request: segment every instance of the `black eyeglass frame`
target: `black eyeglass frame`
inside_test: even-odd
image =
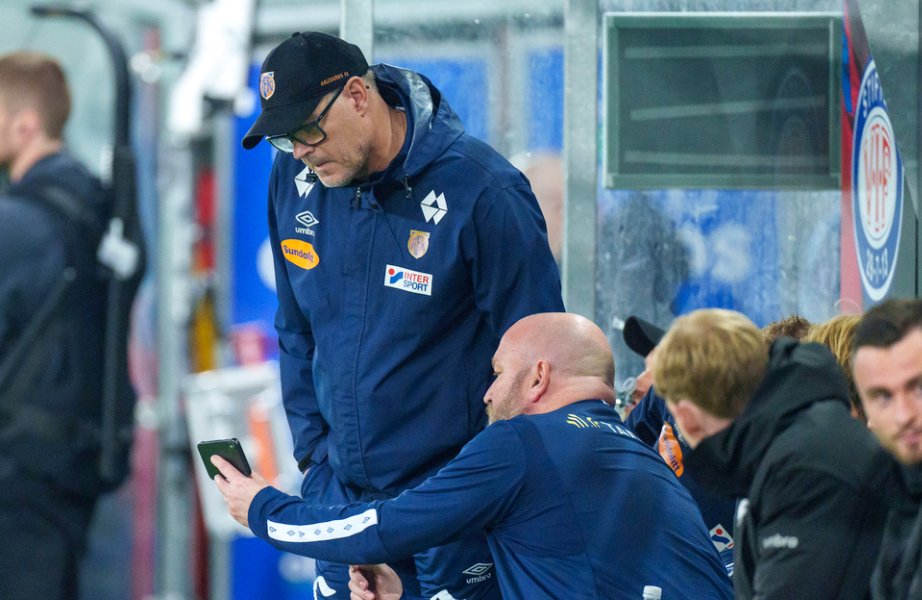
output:
[[[330,109],[343,91],[345,86],[341,86],[327,105],[315,120],[300,126],[293,132],[271,136],[267,136],[266,140],[278,150],[287,153],[292,153],[294,149],[294,142],[311,147],[319,145],[326,139],[327,135],[320,125],[320,122]],[[300,132],[309,128],[315,128],[320,132],[321,136],[319,140],[311,143],[301,139],[296,135]]]

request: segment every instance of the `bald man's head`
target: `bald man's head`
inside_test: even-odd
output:
[[[610,403],[614,403],[614,360],[606,337],[594,323],[579,315],[564,313],[543,313],[525,317],[516,323],[506,332],[494,357],[494,368],[497,378],[485,396],[492,421],[510,418],[519,414],[539,414],[583,399],[601,399]]]
[[[598,377],[613,386],[615,372],[614,361],[607,339],[602,331],[591,321],[579,315],[566,313],[542,313],[525,317],[511,327],[504,338],[510,337],[518,344],[520,355],[527,358],[531,361],[543,359],[548,360],[554,368],[568,375]]]

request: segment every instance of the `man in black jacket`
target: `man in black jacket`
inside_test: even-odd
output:
[[[883,529],[885,497],[891,462],[862,423],[850,417],[847,382],[830,351],[820,344],[800,344],[788,338],[780,338],[767,350],[758,328],[744,316],[732,311],[708,308],[677,319],[660,344],[654,373],[656,385],[692,450],[686,458],[685,468],[713,491],[740,498],[735,527],[734,581],[737,599],[783,600],[862,599],[869,596],[869,584]]]
[[[853,375],[870,427],[881,443],[901,464],[898,492],[894,494],[886,526],[877,568],[872,579],[872,594],[875,600],[897,600],[922,599],[922,464],[922,300],[888,300],[868,310],[856,332],[853,356]]]
[[[70,97],[63,71],[53,59],[33,53],[21,52],[0,57],[0,169],[8,173],[10,184],[0,198],[0,460],[0,599],[77,599],[77,575],[96,501],[104,486],[97,472],[102,401],[106,292],[105,281],[97,276],[96,252],[108,214],[108,201],[99,181],[63,149],[62,131],[70,110]]]

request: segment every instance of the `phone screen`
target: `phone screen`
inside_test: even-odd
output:
[[[210,479],[221,473],[210,461],[210,457],[214,455],[220,456],[232,464],[239,471],[246,476],[251,476],[251,469],[238,439],[236,438],[225,439],[202,441],[196,445],[202,458]]]

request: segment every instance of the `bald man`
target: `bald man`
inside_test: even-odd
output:
[[[421,550],[485,531],[495,562],[495,573],[505,600],[552,598],[640,598],[645,585],[659,586],[667,599],[732,599],[732,587],[695,504],[661,458],[626,429],[611,405],[614,400],[614,361],[602,330],[584,318],[563,312],[527,316],[507,330],[493,358],[495,380],[484,397],[491,424],[432,478],[392,499],[333,507],[315,506],[270,487],[257,473],[247,479],[221,458],[213,459],[224,477],[215,478],[234,518],[275,547],[313,558],[352,564],[385,563],[400,560]],[[401,595],[399,580],[387,580],[386,570],[365,570],[369,578],[355,594],[362,598],[384,600]],[[465,572],[470,579],[494,577],[493,564],[472,564]],[[444,591],[434,598],[450,600]]]

